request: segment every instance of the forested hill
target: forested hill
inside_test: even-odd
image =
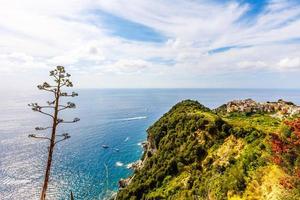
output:
[[[143,157],[133,176],[124,181],[115,199],[173,199],[177,200],[208,199],[214,200],[225,199],[300,199],[300,189],[299,185],[300,175],[299,153],[300,149],[300,124],[297,113],[290,114],[283,109],[287,105],[296,106],[290,103],[276,109],[264,110],[251,109],[245,110],[234,109],[228,110],[232,104],[224,105],[218,109],[212,111],[194,100],[185,100],[176,105],[148,129],[148,137]]]

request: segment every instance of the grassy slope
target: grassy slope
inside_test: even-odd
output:
[[[270,162],[270,151],[268,147],[268,134],[281,129],[281,121],[263,114],[248,116],[243,114],[221,115],[219,116],[197,102],[188,100],[176,105],[167,113],[153,125],[148,130],[148,140],[153,148],[158,150],[154,155],[149,154],[147,159],[143,168],[136,173],[130,185],[119,192],[118,199],[214,199],[280,199],[282,196],[287,195],[279,183],[279,179],[286,175],[283,171]]]

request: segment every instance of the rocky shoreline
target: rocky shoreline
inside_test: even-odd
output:
[[[149,146],[150,146],[148,141],[145,141],[141,143],[141,144],[144,150],[144,159],[142,160],[138,160],[132,163],[128,164],[128,168],[133,170],[135,172],[139,170],[143,167],[143,165],[147,158],[148,152],[150,151]],[[120,179],[118,183],[119,189],[121,189],[127,187],[130,183],[133,178],[134,178],[134,174],[133,176],[124,179]]]

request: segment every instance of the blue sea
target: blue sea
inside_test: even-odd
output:
[[[76,90],[80,95],[73,99],[77,105],[76,110],[65,111],[62,116],[66,119],[72,119],[77,116],[82,120],[75,124],[60,126],[59,133],[67,132],[71,135],[70,139],[60,143],[56,146],[48,194],[48,199],[55,200],[68,199],[69,192],[73,191],[75,199],[88,200],[105,199],[118,189],[118,180],[132,174],[131,170],[127,169],[127,165],[139,159],[143,150],[139,144],[147,139],[146,129],[175,104],[183,99],[194,99],[208,107],[214,108],[234,99],[252,98],[258,101],[274,101],[281,98],[300,104],[300,90],[276,89],[142,89],[107,89],[95,90],[82,89]],[[31,102],[43,102],[51,99],[42,92],[9,91],[0,93],[0,200],[34,200],[39,198],[47,156],[47,142],[28,138],[27,134],[34,133],[34,126],[49,126],[50,119],[46,116],[31,111],[27,104]],[[108,144],[107,149],[101,147]]]

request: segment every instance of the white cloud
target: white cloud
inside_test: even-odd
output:
[[[82,64],[84,64],[84,62],[88,62],[96,64],[98,64],[102,62],[107,59],[106,58],[104,52],[96,46],[95,46],[91,44],[91,45],[84,46],[81,48],[76,49],[69,52],[66,52],[65,54],[53,57],[52,58],[48,60],[48,63],[52,65],[59,65],[74,66]]]
[[[279,66],[281,70],[290,69],[300,69],[300,57],[296,57],[292,58],[285,58],[280,60],[278,64],[278,66]]]
[[[70,1],[46,0],[42,1],[32,0],[23,1],[7,0],[1,3],[0,14],[0,70],[2,74],[10,72],[40,70],[48,69],[54,65],[65,65],[78,74],[83,73],[90,74],[95,81],[100,74],[118,80],[129,74],[138,78],[143,75],[144,79],[154,82],[152,74],[156,74],[167,79],[168,75],[174,77],[174,83],[179,76],[192,77],[205,74],[214,74],[247,70],[263,70],[276,71],[280,69],[282,74],[290,69],[299,70],[299,57],[294,53],[300,50],[300,42],[287,42],[300,36],[300,6],[292,1],[272,0],[260,14],[249,22],[238,20],[251,9],[251,5],[234,1],[223,3],[211,1],[167,0],[133,0],[129,2],[124,0],[111,0],[107,1],[93,0],[81,0]],[[89,11],[98,9],[151,28],[169,39],[163,43],[152,43],[125,39],[112,34],[109,25],[104,26],[103,22]],[[225,47],[234,47],[227,51],[209,54],[208,51]],[[160,58],[164,60],[172,60],[173,66],[156,62],[154,58]],[[92,20],[98,22],[97,25],[88,22]]]
[[[13,53],[4,54],[0,54],[0,72],[5,73],[22,72],[30,70],[39,69],[44,69],[46,68],[46,64],[43,62],[29,55],[22,53],[17,52],[13,52]]]
[[[264,63],[266,62],[260,61],[243,61],[239,63],[238,62],[238,66],[242,68],[243,69],[249,69],[264,68],[268,67],[268,64]]]
[[[116,61],[116,62],[106,66],[103,67],[105,68],[104,70],[108,72],[111,72],[121,74],[133,74],[140,73],[144,71],[148,68],[151,67],[151,63],[145,61],[140,59],[136,60],[135,60],[124,59]]]

